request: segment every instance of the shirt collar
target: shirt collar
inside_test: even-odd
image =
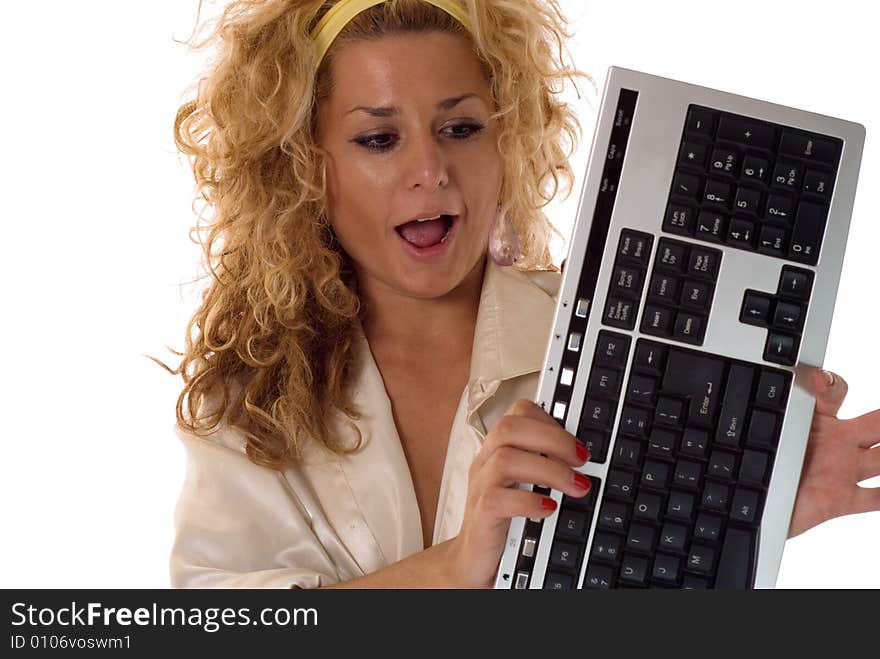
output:
[[[501,381],[540,371],[542,367],[555,313],[555,300],[527,274],[514,268],[497,266],[491,258],[487,258],[473,342],[469,386],[469,412],[475,409],[494,392]]]

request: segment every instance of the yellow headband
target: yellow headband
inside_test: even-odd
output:
[[[330,46],[346,25],[360,13],[387,0],[340,0],[320,20],[311,33],[316,46],[317,54],[317,63],[319,66]],[[471,32],[471,24],[466,10],[452,0],[423,0],[449,14],[459,22]]]

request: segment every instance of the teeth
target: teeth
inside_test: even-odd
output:
[[[435,220],[439,219],[444,215],[442,214],[437,216],[429,218],[421,218],[416,220],[416,221],[421,223],[422,222]]]

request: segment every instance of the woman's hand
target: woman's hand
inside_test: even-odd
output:
[[[880,446],[871,448],[880,441],[880,409],[852,419],[838,419],[836,415],[847,393],[847,384],[839,375],[830,374],[834,382],[828,381],[821,370],[813,374],[816,404],[801,477],[789,530],[789,538],[793,537],[827,520],[850,514],[880,510],[880,488],[861,488],[856,483],[880,474]]]
[[[553,488],[575,497],[585,496],[590,482],[571,467],[583,465],[589,458],[589,451],[535,403],[522,399],[515,402],[487,435],[482,447],[470,467],[466,505],[460,533],[451,542],[450,552],[453,581],[463,587],[491,587],[494,583],[500,559],[502,555],[511,518],[517,516],[541,519],[551,515],[556,506],[555,501],[541,494],[517,488],[517,482],[532,483]]]

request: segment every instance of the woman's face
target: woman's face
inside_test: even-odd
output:
[[[361,285],[376,293],[382,290],[417,298],[434,298],[452,291],[473,271],[486,253],[489,229],[499,201],[502,170],[496,143],[496,122],[488,119],[494,110],[489,86],[477,58],[464,38],[439,32],[388,36],[379,40],[348,43],[336,53],[332,68],[334,92],[318,106],[318,143],[326,152],[329,221],[339,241],[353,261]],[[432,221],[414,222],[443,214],[451,216]]]

